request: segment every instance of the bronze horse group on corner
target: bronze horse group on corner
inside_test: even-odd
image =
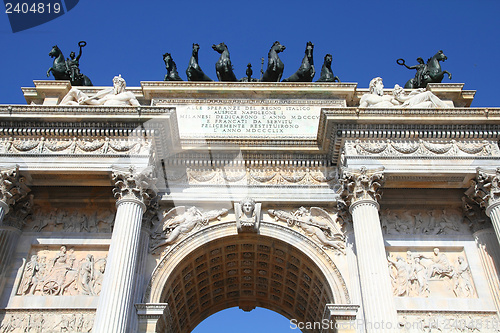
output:
[[[221,43],[212,45],[212,49],[221,55],[215,65],[216,73],[218,80],[224,82],[312,82],[316,72],[314,67],[313,54],[314,44],[310,41],[306,43],[305,54],[299,69],[289,77],[282,80],[284,65],[278,55],[287,48],[276,41],[271,47],[268,53],[268,63],[265,71],[261,68],[261,79],[251,78],[252,73],[251,64],[247,64],[246,77],[238,80],[234,72],[227,44]],[[86,44],[85,40],[78,43],[79,49],[78,57],[74,52],[70,52],[70,58],[65,59],[62,52],[56,44],[48,54],[54,59],[52,66],[47,71],[47,77],[51,72],[56,80],[69,80],[73,86],[92,86],[91,80],[80,72],[79,65],[79,60],[82,54],[82,49]],[[440,63],[448,59],[441,49],[425,63],[421,57],[417,58],[418,65],[407,66],[404,59],[397,59],[397,63],[407,68],[416,70],[415,77],[407,81],[404,88],[410,89],[425,88],[428,83],[440,83],[446,73],[451,80],[451,73],[441,69]],[[192,53],[186,73],[188,81],[214,81],[205,74],[201,68],[198,61],[199,44],[193,43],[192,48]],[[331,67],[332,61],[332,54],[326,54],[319,79],[315,82],[325,83],[340,82],[339,78],[333,74]],[[163,58],[167,72],[163,81],[183,81],[178,73],[176,65],[170,53],[164,53]],[[264,63],[264,58],[262,58],[262,66]]]
[[[224,82],[312,82],[315,72],[313,57],[313,52],[314,44],[311,42],[307,42],[304,57],[301,65],[297,71],[291,76],[281,81],[284,69],[284,64],[279,57],[279,53],[284,51],[287,48],[276,41],[272,45],[268,54],[268,64],[266,70],[260,79],[251,78],[251,64],[247,65],[246,77],[238,80],[235,75],[233,69],[228,48],[225,43],[221,43],[212,45],[212,49],[221,54],[215,66],[218,80]],[[200,48],[198,44],[193,44],[192,55],[186,72],[188,81],[213,81],[201,69],[198,62],[198,52]],[[175,63],[169,53],[165,53],[163,57],[167,71],[164,81],[179,81],[181,80],[177,72]],[[340,82],[339,78],[333,75],[331,68],[332,56],[327,54],[321,73],[321,78],[316,82]]]

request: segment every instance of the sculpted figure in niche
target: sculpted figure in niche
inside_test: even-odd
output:
[[[72,88],[62,100],[60,105],[93,105],[116,106],[140,106],[140,105],[133,93],[125,91],[126,83],[124,79],[120,75],[113,78],[113,88],[104,90],[91,97],[90,97],[77,88]]]
[[[395,106],[399,106],[400,104],[394,97],[393,95],[383,95],[383,89],[384,87],[382,78],[376,77],[371,80],[369,86],[369,94],[364,94],[361,98],[360,103],[360,107],[368,107],[387,108],[391,108]]]
[[[261,203],[257,203],[251,198],[245,198],[239,203],[235,203],[235,212],[237,228],[238,232],[257,232],[259,228],[260,220]]]
[[[203,213],[199,209],[194,206],[186,209],[186,206],[180,206],[169,210],[159,222],[156,228],[157,229],[161,227],[160,231],[156,230],[153,234],[150,246],[150,250],[153,251],[158,248],[165,245],[169,245],[175,242],[179,237],[192,231],[196,226],[204,224],[206,225],[210,220],[219,219],[229,211],[227,209],[213,210]]]

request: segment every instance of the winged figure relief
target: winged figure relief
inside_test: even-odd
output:
[[[211,210],[206,212],[203,212],[195,206],[189,207],[183,206],[179,206],[171,209],[164,214],[155,227],[151,237],[150,250],[152,252],[158,248],[165,245],[169,245],[177,241],[181,235],[187,234],[193,230],[198,226],[207,225],[209,222],[217,219],[220,220],[223,215],[227,214],[228,210],[226,209]]]
[[[285,221],[290,226],[299,226],[308,236],[315,236],[324,246],[333,248],[345,254],[345,238],[336,221],[324,209],[317,207],[312,207],[308,209],[304,207],[300,207],[299,209],[291,213],[283,210],[268,210],[269,214],[277,220]]]

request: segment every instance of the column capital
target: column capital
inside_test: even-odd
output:
[[[10,166],[0,166],[0,201],[3,202],[3,207],[9,208],[13,206],[19,200],[26,197],[29,192],[31,191],[29,187],[25,184],[26,178],[20,175],[19,169],[19,165],[12,165]]]
[[[346,168],[342,169],[342,174],[341,181],[343,184],[343,189],[342,196],[345,200],[347,205],[352,206],[359,201],[373,201],[376,203],[381,197],[381,192],[380,188],[383,186],[384,180],[383,168],[372,169],[368,169],[364,166],[359,169],[350,169]]]
[[[144,206],[144,209],[150,204],[152,199],[155,198],[157,191],[155,184],[157,179],[153,177],[153,170],[151,166],[141,170],[136,170],[133,165],[128,168],[113,167],[111,178],[114,185],[113,194],[117,201],[117,205],[123,202],[129,202],[131,201],[136,202]]]
[[[500,168],[493,170],[489,169],[477,168],[476,177],[471,183],[471,187],[465,193],[468,197],[480,205],[481,207],[486,209],[486,213],[488,214],[494,206],[500,205]]]

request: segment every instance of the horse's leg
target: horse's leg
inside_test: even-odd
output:
[[[404,88],[407,89],[414,89],[414,80],[413,78],[409,80],[408,80],[405,85]]]
[[[447,74],[449,79],[451,80],[452,76],[453,75],[449,72],[445,70],[444,72],[443,70],[443,75],[446,73]]]

